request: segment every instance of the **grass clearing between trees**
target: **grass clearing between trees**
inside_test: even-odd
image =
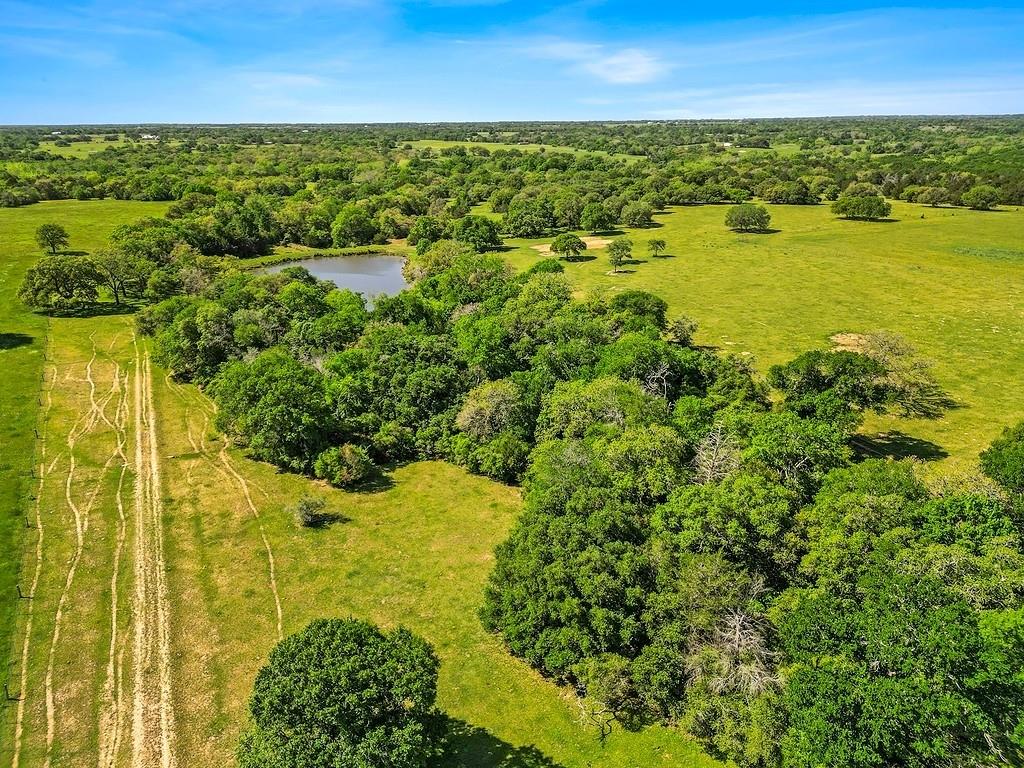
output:
[[[900,333],[934,364],[939,382],[961,405],[938,420],[869,417],[864,434],[888,434],[867,448],[897,455],[949,456],[949,463],[971,462],[1007,426],[1024,418],[1018,383],[1024,370],[1024,260],[1015,258],[1024,242],[1024,212],[1013,209],[985,212],[954,208],[934,208],[895,201],[890,222],[847,221],[834,217],[827,206],[770,206],[772,233],[739,234],[724,227],[727,206],[677,207],[655,216],[655,228],[623,231],[633,242],[633,261],[611,276],[605,249],[586,251],[582,260],[565,264],[566,272],[580,291],[642,289],[654,292],[669,302],[670,313],[687,314],[699,323],[697,342],[752,357],[761,371],[811,348],[827,348],[834,333],[885,330]],[[534,247],[552,239],[510,241],[505,257],[518,269],[526,269],[542,257]],[[666,240],[665,256],[652,259],[646,244],[650,238]]]

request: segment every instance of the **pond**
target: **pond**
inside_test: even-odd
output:
[[[404,259],[397,256],[375,254],[332,257],[317,257],[292,261],[271,266],[266,269],[270,273],[279,272],[288,267],[299,266],[306,268],[316,278],[332,282],[340,288],[346,288],[361,293],[368,299],[380,294],[395,295],[409,286],[402,273]]]

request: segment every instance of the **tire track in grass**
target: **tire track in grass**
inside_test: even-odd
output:
[[[74,517],[75,527],[75,547],[56,609],[44,680],[46,723],[46,746],[44,768],[50,768],[56,731],[56,711],[53,680],[56,650],[60,642],[64,612],[72,589],[84,548],[90,513],[102,487],[103,478],[116,457],[116,451],[108,458],[101,470],[84,508],[75,503],[73,490],[77,465],[75,448],[79,440],[93,430],[113,396],[113,392],[101,402],[95,398],[95,381],[92,370],[96,359],[96,348],[93,342],[93,353],[86,366],[86,381],[90,391],[90,410],[73,425],[66,438],[66,448],[69,458],[69,465],[65,483],[65,500]]]
[[[120,397],[112,426],[117,433],[117,454],[121,461],[115,500],[118,514],[115,547],[110,586],[110,635],[106,673],[101,699],[98,735],[99,747],[98,768],[113,768],[116,764],[121,738],[122,721],[121,698],[124,649],[119,647],[118,621],[119,617],[119,585],[120,567],[127,531],[127,522],[123,494],[125,477],[130,464],[125,450],[127,443],[127,426],[130,413],[129,392],[129,375],[126,371],[122,379],[122,367],[115,363],[115,379],[118,383]]]
[[[46,428],[53,401],[52,390],[57,374],[56,366],[52,366],[52,380],[46,390],[46,405],[41,419],[39,478],[37,485],[34,509],[34,520],[37,532],[34,569],[29,594],[34,597],[40,581],[43,563],[44,529],[41,511],[42,499],[47,475],[56,467],[57,456],[47,468],[46,459]],[[27,610],[25,630],[22,646],[20,678],[20,694],[16,714],[11,767],[19,768],[23,735],[28,679],[28,665],[34,616],[34,600],[29,599]]]
[[[270,590],[274,599],[278,640],[283,639],[283,611],[276,579],[276,563],[272,547],[265,531],[260,514],[252,498],[250,484],[236,469],[227,452],[227,444],[226,439],[218,453],[223,469],[211,461],[211,465],[229,482],[233,479],[238,485],[252,517],[256,520],[259,533],[267,558]],[[204,420],[199,443],[193,438],[190,421],[188,424],[188,439],[194,451],[205,455],[207,451],[206,433],[210,424],[210,409],[202,398],[194,398],[181,392],[179,387],[172,388],[183,402],[187,402],[191,399],[203,415]]]
[[[275,605],[278,641],[283,639],[283,612],[277,585],[274,554],[267,536],[258,510],[253,501],[248,483],[242,475],[238,473],[227,453],[227,444],[226,439],[219,454],[224,466],[237,482],[240,488],[252,515],[256,522],[267,555],[269,575],[269,582]]]

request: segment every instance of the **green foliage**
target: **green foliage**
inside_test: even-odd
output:
[[[554,207],[550,200],[544,199],[517,199],[512,201],[503,219],[503,231],[513,237],[539,237],[544,235],[556,226]]]
[[[580,225],[582,229],[595,233],[613,230],[615,223],[615,219],[607,209],[602,204],[595,202],[587,204],[584,208],[581,217]]]
[[[499,233],[497,224],[489,218],[476,215],[468,215],[452,223],[452,237],[457,241],[469,243],[479,253],[501,245],[502,241]]]
[[[86,257],[60,254],[45,256],[32,267],[28,269],[18,294],[19,298],[27,305],[34,308],[66,310],[81,304],[95,301],[98,296],[98,288],[101,278],[93,259]]]
[[[313,457],[318,456],[337,432],[334,415],[327,401],[326,383],[322,373],[303,365],[281,350],[271,350],[260,354],[250,361],[228,363],[213,382],[212,389],[218,404],[216,426],[247,446],[255,457],[292,470],[306,471],[310,468]]]
[[[383,632],[367,622],[351,619],[320,619],[281,641],[271,652],[268,662],[257,674],[249,707],[252,721],[240,742],[237,755],[241,768],[369,768],[427,768],[439,752],[439,734],[435,722],[435,702],[439,661],[428,643],[404,629]]]
[[[1010,428],[1005,428],[1003,432],[980,456],[981,465],[984,472],[1009,492],[1024,495],[1024,422]]]
[[[340,488],[354,488],[365,482],[375,474],[376,468],[367,451],[360,446],[345,444],[339,447],[330,447],[318,455],[314,463],[314,471],[316,476]]]
[[[46,223],[39,226],[36,230],[36,242],[44,249],[50,251],[51,255],[56,255],[58,250],[67,247],[70,241],[69,235],[63,226],[53,223]]]
[[[614,240],[609,244],[607,249],[609,262],[612,267],[612,272],[617,272],[622,265],[632,258],[632,242],[627,238],[619,238]]]
[[[849,219],[872,220],[884,219],[891,214],[891,205],[882,196],[875,194],[852,194],[848,191],[844,193],[832,204],[831,209],[834,214]]]
[[[648,241],[648,247],[652,257],[658,258],[664,253],[667,247],[667,244],[665,240],[660,238],[653,238]]]
[[[357,204],[350,204],[340,210],[331,225],[331,235],[333,243],[336,247],[354,246],[371,244],[377,236],[377,229],[376,225],[365,208]]]
[[[624,206],[621,215],[621,221],[629,227],[640,228],[649,227],[653,225],[653,210],[651,206],[646,203],[641,201],[637,201]]]
[[[551,244],[551,251],[570,261],[577,259],[587,248],[586,243],[573,233],[562,233],[554,238]]]
[[[964,205],[976,210],[990,210],[999,202],[1000,196],[999,190],[993,186],[988,184],[975,185],[961,196],[961,200]]]
[[[729,208],[726,214],[725,223],[728,228],[743,232],[759,232],[768,230],[771,218],[770,214],[765,207],[751,203],[743,203]]]

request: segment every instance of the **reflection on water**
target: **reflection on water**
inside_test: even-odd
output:
[[[381,294],[394,295],[409,286],[401,272],[404,261],[401,257],[386,255],[354,255],[335,257],[321,257],[298,260],[267,267],[268,272],[279,272],[288,267],[299,266],[304,267],[316,278],[332,282],[340,288],[347,288],[361,293],[368,298]]]

